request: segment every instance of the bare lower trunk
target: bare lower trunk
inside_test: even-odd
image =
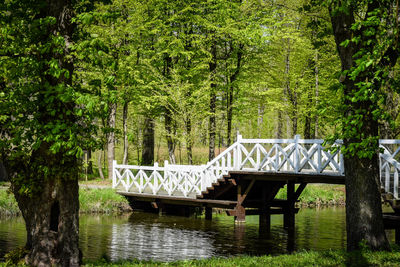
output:
[[[216,127],[216,96],[215,92],[212,92],[210,96],[210,109],[209,128],[209,161],[210,161],[215,158],[215,147]]]
[[[168,109],[167,109],[165,113],[165,123],[166,135],[168,150],[169,157],[170,163],[175,164],[176,164],[176,158],[174,153],[175,151],[175,143],[174,139],[172,115]]]
[[[144,122],[143,134],[142,157],[141,163],[144,165],[153,165],[154,159],[155,134],[154,131],[154,121],[152,117],[146,116]]]
[[[87,165],[87,173],[89,174],[93,174],[93,169],[92,154],[92,150],[90,149],[88,149],[87,154],[87,160],[88,158]]]
[[[352,241],[347,244],[348,250],[355,250],[360,248],[360,244],[364,241],[372,249],[389,249],[389,244],[385,234],[382,218],[382,211],[380,190],[378,156],[375,155],[372,162],[368,159],[360,159],[357,157],[345,157],[346,191],[346,214],[347,238]]]
[[[97,165],[100,178],[103,180],[105,179],[103,172],[102,159],[103,152],[104,151],[100,150],[98,152],[98,158]]]
[[[113,162],[115,158],[115,132],[116,112],[117,107],[116,103],[109,103],[110,112],[108,120],[108,126],[111,130],[112,131],[108,133],[107,138],[107,152],[108,172],[108,179],[112,179],[112,170]]]
[[[128,103],[126,100],[123,107],[123,164],[127,164],[128,162],[128,155],[129,157],[128,151],[129,147],[128,136],[128,126],[127,122],[128,114]]]
[[[78,181],[77,176],[61,181],[52,181],[43,184],[43,191],[41,195],[33,199],[19,195],[18,192],[14,191],[19,206],[26,223],[27,237],[27,247],[31,252],[26,256],[26,260],[29,265],[38,266],[79,266],[80,262],[79,239],[79,210]]]
[[[188,164],[191,165],[192,163],[192,127],[192,122],[190,116],[186,121],[186,135],[187,133],[186,140],[186,148],[187,152]]]
[[[12,180],[11,187],[25,222],[27,235],[27,240],[26,247],[29,251],[25,258],[27,264],[35,266],[79,266],[81,259],[79,247],[79,206],[78,183],[79,169],[76,157],[68,157],[63,154],[52,154],[49,150],[49,145],[43,142],[40,149],[34,152],[31,159],[32,166],[39,164],[44,164],[49,168],[50,172],[58,165],[61,158],[63,159],[63,164],[64,168],[62,173],[57,172],[48,177],[48,172],[40,172],[43,177],[34,176],[31,181],[33,184],[38,183],[39,188],[34,188],[35,192],[31,195],[25,194],[21,187],[21,184]]]

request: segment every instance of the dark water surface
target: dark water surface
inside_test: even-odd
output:
[[[257,255],[268,254],[281,254],[293,250],[321,250],[346,248],[345,219],[345,208],[325,208],[323,209],[301,209],[296,216],[296,224],[294,241],[288,238],[288,233],[282,227],[283,222],[282,215],[272,215],[271,233],[260,232],[258,225],[258,216],[247,216],[245,226],[234,226],[233,218],[222,215],[214,215],[212,221],[207,221],[203,218],[189,218],[151,214],[136,212],[132,214],[123,216],[99,215],[80,215],[80,245],[85,259],[93,259],[106,258],[111,260],[132,259],[166,261],[215,257],[226,257],[243,254]],[[24,245],[26,236],[23,219],[19,218],[0,219],[0,258],[7,252],[13,249]],[[388,237],[394,243],[394,231],[388,231]]]

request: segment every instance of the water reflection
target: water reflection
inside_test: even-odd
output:
[[[207,221],[202,218],[191,218],[168,216],[161,216],[137,212],[130,215],[116,217],[108,215],[95,216],[91,215],[81,216],[80,221],[80,246],[86,259],[93,259],[106,258],[111,260],[130,259],[169,261],[184,259],[196,259],[214,257],[228,257],[234,255],[247,254],[254,255],[286,253],[293,250],[323,250],[344,248],[346,244],[345,221],[345,212],[343,208],[316,209],[302,209],[296,216],[296,226],[292,234],[284,230],[282,216],[278,215],[271,216],[271,231],[259,231],[257,216],[247,216],[245,225],[234,225],[233,218],[222,215],[214,215],[212,221]],[[17,247],[24,245],[26,237],[25,230],[22,218],[14,218],[12,219],[0,219],[0,258],[5,253]],[[394,243],[394,235],[388,231],[390,240]]]

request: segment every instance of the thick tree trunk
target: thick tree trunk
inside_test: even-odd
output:
[[[129,149],[128,134],[128,125],[127,121],[128,115],[128,103],[126,100],[123,106],[123,164],[127,164],[128,162],[129,152],[128,154]]]
[[[115,130],[116,116],[117,104],[115,103],[109,103],[109,109],[110,109],[109,113],[108,122],[108,126],[111,130],[107,135],[107,152],[108,172],[108,179],[112,179],[112,175],[113,169],[112,171],[113,162],[115,158]]]
[[[217,86],[215,80],[215,75],[217,64],[217,54],[215,41],[214,40],[211,50],[212,58],[210,63],[209,64],[209,70],[211,78],[210,98],[209,109],[210,107],[209,128],[209,161],[211,161],[215,156],[215,148],[216,126],[216,88]]]
[[[141,161],[142,165],[153,165],[154,161],[154,152],[155,140],[154,123],[154,119],[149,116],[145,116],[144,123],[143,133],[142,154],[142,159]]]
[[[347,249],[350,251],[355,250],[360,248],[360,244],[363,242],[372,249],[377,250],[383,249],[388,250],[390,249],[388,241],[386,237],[383,224],[380,189],[378,155],[379,148],[377,142],[375,145],[375,153],[372,158],[360,158],[358,153],[347,152],[344,157],[345,168],[346,198],[346,217],[347,239]],[[355,66],[354,56],[360,49],[359,45],[351,42],[346,46],[341,45],[345,40],[350,40],[354,37],[354,33],[351,28],[355,21],[353,11],[350,7],[346,12],[337,10],[333,14],[331,9],[330,12],[332,25],[338,52],[341,60],[342,70],[349,70]],[[348,148],[350,144],[361,143],[361,132],[363,138],[378,137],[378,123],[374,118],[370,110],[373,103],[369,100],[353,102],[347,97],[344,103],[346,110],[343,115],[347,117],[358,111],[363,110],[367,113],[363,114],[362,123],[358,137],[344,138],[344,146]],[[353,90],[358,90],[356,85],[363,77],[359,75],[358,80],[354,81],[348,76],[342,74],[341,81],[344,86],[344,96],[352,96]]]
[[[80,262],[79,239],[79,216],[78,172],[68,177],[63,177],[59,179],[43,182],[41,193],[33,198],[19,194],[19,188],[14,185],[13,191],[26,224],[27,238],[26,248],[30,251],[26,258],[27,264],[35,266],[79,266]]]
[[[32,155],[25,155],[19,163],[18,159],[12,162],[12,167],[7,163],[10,176],[11,187],[26,224],[27,240],[26,247],[29,251],[25,258],[27,264],[35,266],[79,266],[80,262],[79,237],[79,211],[78,178],[80,170],[78,160],[75,155],[68,155],[63,146],[56,154],[50,151],[51,144],[42,139],[39,149],[33,149]],[[44,26],[42,34],[45,43],[55,35],[63,37],[65,42],[64,53],[54,52],[52,48],[47,52],[37,52],[37,56],[46,67],[38,67],[44,70],[48,67],[43,59],[55,59],[59,68],[67,70],[69,75],[62,74],[58,77],[42,73],[42,86],[63,86],[72,84],[73,69],[73,62],[68,57],[74,26],[71,22],[73,10],[71,1],[65,0],[52,1],[46,0],[40,7],[38,18],[55,17],[56,23],[49,26]],[[47,122],[53,123],[55,117],[50,114],[48,110],[54,110],[58,112],[64,112],[64,118],[69,124],[77,122],[75,117],[67,115],[66,111],[73,113],[74,102],[60,102],[56,96],[54,100],[38,107],[38,113],[41,125]],[[46,99],[42,90],[37,92],[38,99]],[[26,189],[30,190],[30,194],[26,194]],[[30,156],[28,163],[25,156]],[[41,138],[40,134],[34,138]],[[35,40],[40,43],[43,40]]]

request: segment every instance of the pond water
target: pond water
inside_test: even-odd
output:
[[[122,216],[102,215],[80,215],[80,246],[86,259],[95,259],[105,258],[113,261],[125,259],[168,261],[187,259],[197,259],[213,257],[227,257],[235,255],[247,254],[251,255],[278,254],[302,250],[321,250],[346,248],[345,217],[345,208],[337,208],[311,209],[301,209],[296,216],[296,223],[294,239],[289,238],[287,231],[283,229],[283,215],[273,215],[271,221],[271,230],[268,234],[258,229],[258,216],[247,216],[245,226],[238,226],[233,223],[233,218],[223,215],[213,215],[213,221],[207,221],[203,218],[190,218],[135,212],[131,214]],[[0,219],[0,259],[7,252],[13,249],[24,245],[26,236],[23,219],[20,217],[14,218]],[[394,243],[394,231],[387,231],[389,239]]]

